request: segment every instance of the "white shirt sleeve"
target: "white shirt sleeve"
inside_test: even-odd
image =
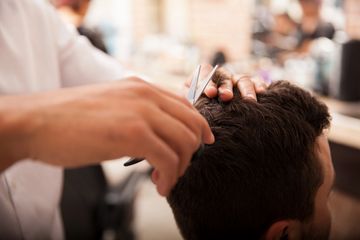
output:
[[[44,0],[0,0],[0,94],[22,94],[53,90],[62,87],[67,87],[104,81],[120,79],[126,73],[119,63],[115,60],[92,47],[86,39],[79,37],[77,33],[68,28],[62,21],[54,9]],[[60,168],[29,160],[25,160],[13,165],[0,174],[0,239],[63,239],[62,223],[59,212],[59,207],[63,178],[63,172]]]
[[[79,85],[95,83],[106,81],[119,80],[127,74],[126,70],[121,66],[119,62],[92,46],[88,40],[85,37],[79,36],[75,28],[68,24],[64,23],[60,17],[52,7],[48,6],[48,10],[49,18],[53,27],[54,35],[58,51],[58,57],[61,81],[63,87],[69,87]]]

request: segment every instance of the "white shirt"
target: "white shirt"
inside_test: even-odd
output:
[[[43,0],[0,0],[0,94],[13,94],[35,92],[111,80],[119,79],[124,75],[124,71],[117,62],[91,46],[86,39],[80,37],[60,20],[53,8]],[[24,160],[12,166],[0,174],[0,239],[63,239],[63,233],[62,224],[59,213],[59,204],[62,187],[62,169],[29,160]]]

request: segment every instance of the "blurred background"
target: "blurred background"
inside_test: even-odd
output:
[[[331,198],[331,206],[333,214],[332,239],[360,239],[360,169],[360,0],[152,0],[52,0],[64,20],[75,26],[79,33],[88,37],[93,45],[111,55],[130,68],[146,76],[152,81],[174,91],[179,91],[198,63],[220,64],[235,72],[249,74],[255,77],[260,77],[269,83],[275,80],[283,79],[291,81],[313,92],[317,95],[329,106],[333,119],[330,137],[333,159],[337,177],[334,193]],[[105,239],[116,239],[117,233],[112,231],[118,223],[134,228],[121,239],[181,239],[166,201],[158,196],[147,175],[146,163],[139,167],[127,169],[122,167],[123,160],[105,163],[102,167],[106,180],[107,196],[104,201],[103,211],[117,209],[117,215],[112,216],[113,222],[107,224],[109,231],[99,234]],[[70,223],[65,223],[67,237],[71,237],[71,219],[75,219],[70,201],[66,201],[66,182],[63,205],[63,214]],[[99,224],[89,222],[83,226],[83,231],[96,228]]]

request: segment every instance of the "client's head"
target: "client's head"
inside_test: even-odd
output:
[[[202,154],[193,159],[191,164],[172,191],[168,199],[183,237],[190,240],[205,239],[327,239],[330,229],[330,215],[327,205],[327,200],[333,183],[334,173],[327,139],[323,130],[329,126],[330,117],[326,106],[319,102],[307,92],[286,82],[272,83],[267,90],[257,96],[258,102],[244,99],[240,100],[239,92],[235,90],[235,99],[228,103],[220,102],[216,99],[201,98],[196,107],[208,121],[216,138],[215,144],[206,146]]]

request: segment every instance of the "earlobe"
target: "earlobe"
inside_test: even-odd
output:
[[[289,229],[290,221],[286,220],[281,220],[283,221],[280,221],[273,223],[267,231],[265,235],[265,240],[288,240],[289,238]]]

